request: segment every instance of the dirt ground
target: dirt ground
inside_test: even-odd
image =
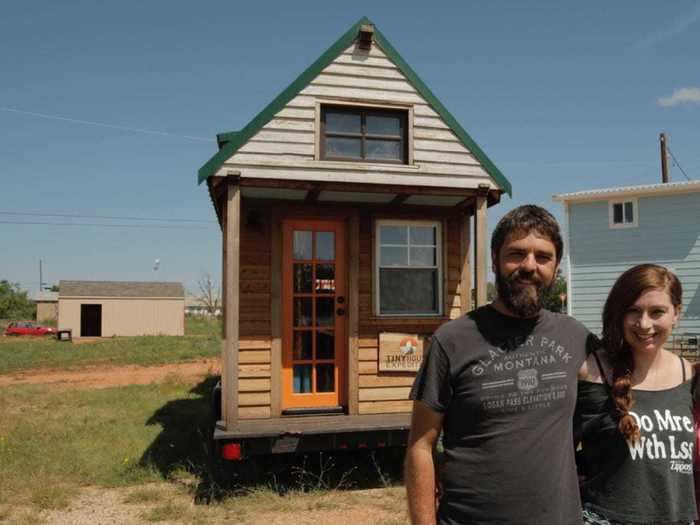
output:
[[[155,522],[165,525],[188,523],[214,524],[223,523],[235,523],[239,525],[311,525],[328,524],[399,525],[407,522],[403,513],[396,511],[396,489],[377,489],[357,491],[353,493],[331,493],[320,498],[314,498],[306,504],[293,504],[290,508],[266,508],[258,502],[253,508],[241,511],[234,506],[209,506],[197,505],[183,496],[169,496],[166,503],[162,501],[133,502],[129,500],[129,494],[139,490],[122,488],[108,489],[85,487],[67,509],[44,511],[33,515],[33,521],[47,525],[143,525]]]
[[[121,366],[92,366],[74,370],[56,370],[48,369],[21,371],[0,375],[0,387],[25,384],[47,384],[60,385],[69,388],[83,388],[92,389],[105,388],[135,384],[140,385],[161,382],[169,377],[176,376],[184,381],[196,380],[208,374],[220,374],[220,359],[203,359],[199,361],[152,366],[125,365]]]

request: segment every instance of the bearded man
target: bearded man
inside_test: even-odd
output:
[[[551,214],[539,206],[529,205],[514,209],[504,216],[494,230],[490,247],[497,288],[496,300],[440,327],[434,335],[410,394],[414,404],[406,461],[406,482],[411,520],[414,525],[457,524],[580,525],[582,519],[574,456],[572,429],[578,372],[593,341],[584,326],[567,316],[542,309],[545,294],[553,284],[562,255],[563,246],[559,226]],[[435,468],[434,449],[441,430],[443,451],[439,469]]]

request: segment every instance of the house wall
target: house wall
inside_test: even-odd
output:
[[[59,298],[59,307],[58,325],[59,329],[71,329],[74,336],[80,336],[81,321],[80,316],[81,304],[102,304],[102,337],[121,336],[162,335],[184,336],[184,299],[165,299],[151,298],[145,299],[123,298]]]
[[[401,72],[377,45],[373,45],[369,52],[350,47],[328,66],[282,110],[227,161],[220,170],[221,175],[232,169],[240,170],[244,177],[347,182],[379,182],[387,184],[413,184],[442,187],[475,188],[484,183],[493,185],[489,176],[469,150],[461,143],[443,120],[405,78]],[[321,101],[342,101],[372,104],[398,105],[412,110],[413,136],[409,143],[414,161],[412,165],[403,166],[379,165],[367,163],[330,162],[317,160],[316,130],[319,120],[317,105]]]
[[[359,361],[358,366],[359,414],[406,412],[411,411],[411,403],[407,398],[415,374],[378,373],[378,336],[381,331],[413,333],[431,335],[445,320],[460,316],[461,293],[460,286],[460,218],[443,219],[443,256],[446,263],[443,269],[444,293],[444,317],[425,319],[390,319],[376,318],[373,314],[373,223],[376,218],[391,218],[391,212],[377,208],[375,212],[364,209],[360,216],[359,261]],[[243,419],[270,418],[272,413],[272,381],[281,381],[281,377],[273,377],[271,334],[272,222],[276,219],[273,210],[286,206],[298,210],[309,209],[308,215],[324,213],[307,206],[257,204],[253,201],[244,199],[242,206],[240,253],[239,417]],[[415,219],[428,219],[432,216],[426,215]],[[250,217],[256,217],[251,224]]]
[[[41,302],[37,301],[37,309],[36,318],[38,322],[49,320],[54,321],[58,319],[58,302],[54,301],[50,302]]]
[[[595,333],[600,333],[602,328],[601,317],[603,306],[609,291],[617,277],[628,268],[641,263],[656,263],[671,268],[678,276],[684,288],[683,312],[678,333],[689,332],[700,333],[700,221],[700,192],[679,195],[638,197],[638,227],[614,229],[609,228],[608,200],[569,204],[570,300],[573,315]]]

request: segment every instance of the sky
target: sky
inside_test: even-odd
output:
[[[489,210],[490,229],[509,210],[524,203],[542,204],[563,220],[562,207],[551,195],[589,189],[660,182],[659,133],[666,132],[672,154],[671,181],[700,180],[700,0],[592,2],[437,2],[357,0],[343,4],[326,1],[276,2],[117,1],[4,1],[0,18],[0,276],[35,294],[39,287],[39,260],[43,267],[43,281],[50,285],[62,279],[181,281],[192,292],[203,273],[220,279],[221,235],[205,185],[197,186],[196,172],[216,151],[215,133],[240,129],[361,17],[368,16],[511,182],[514,194]]]

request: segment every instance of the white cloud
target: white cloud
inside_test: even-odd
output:
[[[700,104],[700,87],[683,87],[675,90],[670,96],[660,97],[657,100],[658,105],[662,107],[672,107],[680,104],[691,103]]]

